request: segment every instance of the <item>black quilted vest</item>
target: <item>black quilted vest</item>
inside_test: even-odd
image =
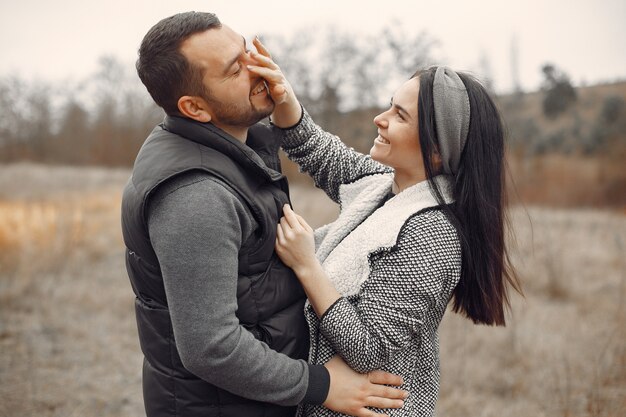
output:
[[[154,129],[142,147],[136,159],[132,175],[124,190],[122,204],[122,228],[126,249],[126,267],[136,299],[135,306],[140,344],[144,355],[143,378],[144,401],[148,417],[174,416],[189,417],[230,417],[293,416],[295,408],[278,406],[246,399],[227,392],[195,376],[184,368],[175,345],[167,300],[158,260],[153,250],[147,230],[146,202],[158,186],[171,177],[190,170],[203,170],[227,183],[253,214],[259,226],[254,236],[242,245],[239,255],[239,270],[237,296],[238,305],[237,316],[242,325],[273,349],[296,359],[307,359],[309,343],[307,326],[303,315],[304,291],[291,270],[278,259],[274,252],[276,226],[282,214],[282,206],[289,201],[286,179],[280,172],[277,141],[266,126],[259,124],[251,127],[245,146],[212,124],[204,124],[178,117],[166,117],[163,123]]]

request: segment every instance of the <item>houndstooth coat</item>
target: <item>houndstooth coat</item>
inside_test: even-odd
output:
[[[461,263],[461,249],[456,230],[438,206],[426,180],[390,197],[394,174],[390,169],[347,147],[336,137],[320,129],[305,112],[300,123],[291,129],[281,130],[283,147],[291,159],[298,163],[333,200],[341,205],[340,215],[336,221],[315,231],[316,253],[330,279],[343,297],[336,301],[320,319],[307,302],[305,314],[310,327],[311,344],[309,361],[314,364],[324,364],[337,353],[354,369],[361,373],[381,369],[403,376],[403,387],[411,393],[402,409],[384,411],[393,416],[433,416],[439,388],[438,327],[452,293],[460,277]],[[306,404],[299,407],[298,416],[340,416],[320,405]],[[435,178],[447,203],[451,202],[449,176]]]

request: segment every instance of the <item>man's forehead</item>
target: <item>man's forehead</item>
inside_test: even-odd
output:
[[[235,57],[240,53],[244,41],[242,36],[227,26],[223,25],[222,27],[212,29],[192,35],[181,44],[181,51],[187,59],[202,67],[220,65],[224,65]]]

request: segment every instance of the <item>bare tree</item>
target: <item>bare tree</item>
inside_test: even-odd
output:
[[[393,62],[388,63],[396,68],[395,72],[403,78],[406,79],[417,70],[431,63],[433,49],[438,45],[438,41],[430,36],[424,31],[416,34],[409,34],[403,25],[398,22],[394,22],[383,30],[383,37],[385,41],[385,45],[391,50]]]
[[[108,55],[99,59],[97,72],[72,86],[65,85],[56,89],[44,84],[28,84],[16,77],[0,80],[0,159],[6,161],[27,158],[45,162],[80,164],[98,164],[112,166],[131,164],[141,144],[153,126],[162,119],[163,113],[151,100],[130,65],[124,65],[116,57]],[[334,28],[323,31],[301,30],[288,38],[276,35],[264,35],[263,40],[291,82],[302,104],[329,130],[340,132],[347,141],[361,132],[357,120],[363,116],[369,120],[388,99],[400,82],[407,79],[416,69],[428,62],[431,47],[436,43],[423,33],[411,34],[399,25],[392,25],[381,31],[363,37]],[[347,114],[359,109],[365,109],[358,117]]]
[[[568,76],[552,64],[547,63],[542,66],[542,71],[545,77],[543,84],[544,96],[542,104],[544,114],[549,118],[554,119],[569,108],[577,99],[577,92],[571,84]]]
[[[47,85],[40,83],[28,85],[17,77],[10,77],[0,82],[0,141],[3,148],[3,159],[8,160],[15,158],[41,160],[45,158],[47,142],[50,136],[52,121],[52,113],[50,101],[50,90]]]
[[[87,164],[91,159],[93,140],[89,123],[89,114],[82,105],[71,97],[65,107],[64,112],[61,118],[59,130],[54,141],[55,147],[51,152],[51,156],[55,162],[77,165]]]

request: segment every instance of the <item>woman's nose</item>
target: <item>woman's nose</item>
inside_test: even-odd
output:
[[[385,118],[383,117],[384,113],[382,113],[378,115],[373,120],[375,125],[381,128],[386,128],[387,126],[387,122]]]

